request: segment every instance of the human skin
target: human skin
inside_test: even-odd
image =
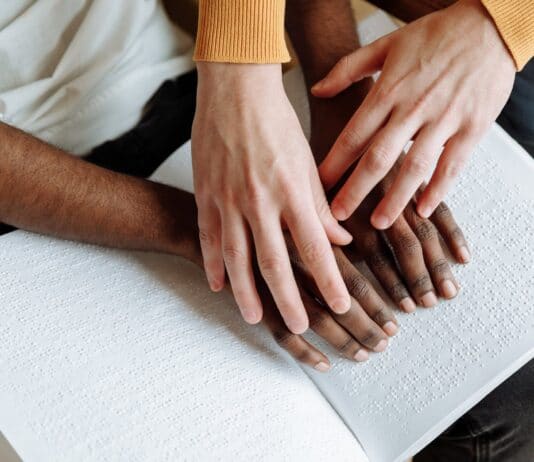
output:
[[[203,268],[197,224],[197,209],[193,195],[174,188],[103,169],[66,153],[8,125],[0,123],[0,221],[27,230],[73,240],[117,248],[158,252],[182,256]],[[387,346],[388,338],[398,332],[397,322],[391,310],[370,284],[349,261],[340,248],[334,248],[335,261],[345,284],[350,287],[350,309],[342,315],[333,314],[317,300],[320,296],[309,270],[300,258],[292,240],[286,233],[285,237],[290,252],[304,305],[310,319],[312,329],[350,359],[361,361],[368,359],[368,351],[383,351]],[[265,308],[264,321],[280,345],[301,361],[321,371],[329,370],[329,360],[325,355],[300,336],[288,331],[261,277],[255,275]]]
[[[426,16],[371,44],[343,56],[325,78],[313,87],[313,95],[328,99],[378,71],[382,71],[378,80],[339,136],[319,168],[326,189],[335,186],[346,174],[351,173],[332,201],[332,212],[337,219],[346,220],[396,163],[407,143],[413,139],[414,143],[384,197],[376,206],[371,217],[373,225],[380,230],[389,228],[406,207],[427,177],[432,178],[417,199],[417,213],[424,218],[430,217],[463,168],[476,144],[503,108],[511,92],[515,76],[515,64],[492,19],[479,0],[460,0],[449,8]]]
[[[410,201],[401,214],[383,236],[372,227],[370,221],[372,211],[390,189],[398,169],[398,164],[373,190],[343,225],[355,238],[350,245],[365,261],[393,301],[404,311],[413,312],[417,305],[431,307],[437,303],[437,295],[449,299],[455,297],[460,287],[453,275],[440,241],[440,234],[454,258],[461,263],[468,263],[470,256],[464,236],[446,205],[441,203],[435,213],[428,219],[420,218],[415,211],[414,202]],[[319,0],[288,0],[287,5],[287,28],[302,68],[308,89],[341,58],[359,46],[353,14],[348,0],[333,0],[326,2]],[[347,88],[342,94],[328,99],[316,98],[308,91],[311,115],[311,145],[317,164],[321,163],[346,125],[373,88],[372,79],[365,79]],[[400,264],[398,270],[395,260]]]
[[[235,64],[198,62],[199,81],[196,113],[193,127],[192,144],[195,195],[199,209],[200,238],[207,277],[212,291],[222,290],[227,273],[244,319],[250,323],[258,323],[262,315],[262,304],[255,283],[252,270],[255,260],[289,329],[296,334],[307,330],[308,320],[291,267],[283,235],[285,228],[289,231],[295,242],[301,257],[312,272],[315,282],[328,306],[339,315],[350,308],[350,297],[335,262],[330,243],[347,244],[352,238],[332,217],[310,148],[283,88],[281,66],[276,64]]]

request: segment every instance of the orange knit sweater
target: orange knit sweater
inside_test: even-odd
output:
[[[289,61],[290,57],[285,43],[284,26],[284,18],[285,0],[200,0],[199,24],[195,57],[196,61],[212,61],[242,63],[277,63]],[[493,18],[504,41],[507,45],[515,61],[517,68],[521,69],[534,54],[534,0],[481,0]]]

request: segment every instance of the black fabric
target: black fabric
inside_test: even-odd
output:
[[[534,59],[532,59],[521,72],[517,74],[512,93],[510,98],[497,121],[506,131],[534,157]]]
[[[518,372],[489,395],[455,423],[445,432],[414,458],[414,462],[534,462],[534,361],[531,361]]]
[[[112,170],[139,177],[149,177],[163,161],[167,159],[176,149],[190,139],[196,103],[196,95],[197,77],[196,70],[175,79],[164,82],[148,103],[143,117],[137,126],[117,139],[103,144],[97,147],[86,157],[87,161]]]

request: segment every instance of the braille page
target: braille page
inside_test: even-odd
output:
[[[534,167],[534,162],[499,127],[494,127],[478,148],[470,164],[447,201],[470,243],[472,262],[466,266],[455,265],[453,269],[462,288],[455,300],[441,303],[433,309],[419,309],[414,315],[398,314],[400,330],[385,353],[372,356],[368,363],[360,365],[341,359],[325,346],[333,360],[332,371],[323,376],[307,371],[358,438],[372,462],[403,461],[420,450],[487,394],[534,356]]]
[[[298,365],[277,347],[262,328],[246,326],[229,295],[212,295],[200,270],[180,259],[161,255],[116,251],[47,238],[18,231],[0,239],[0,429],[24,461],[206,461],[337,460],[362,462],[367,460],[352,434]]]

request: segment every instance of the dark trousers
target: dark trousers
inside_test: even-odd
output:
[[[415,462],[534,462],[534,360],[527,365],[488,396],[415,457]],[[195,105],[196,83],[196,73],[191,73],[172,81],[165,82],[148,104],[145,116],[135,128],[118,139],[98,146],[86,159],[107,168],[141,177],[149,176],[173,151],[190,138]],[[531,62],[525,71],[518,76],[513,95],[498,121],[534,156],[534,62]]]

